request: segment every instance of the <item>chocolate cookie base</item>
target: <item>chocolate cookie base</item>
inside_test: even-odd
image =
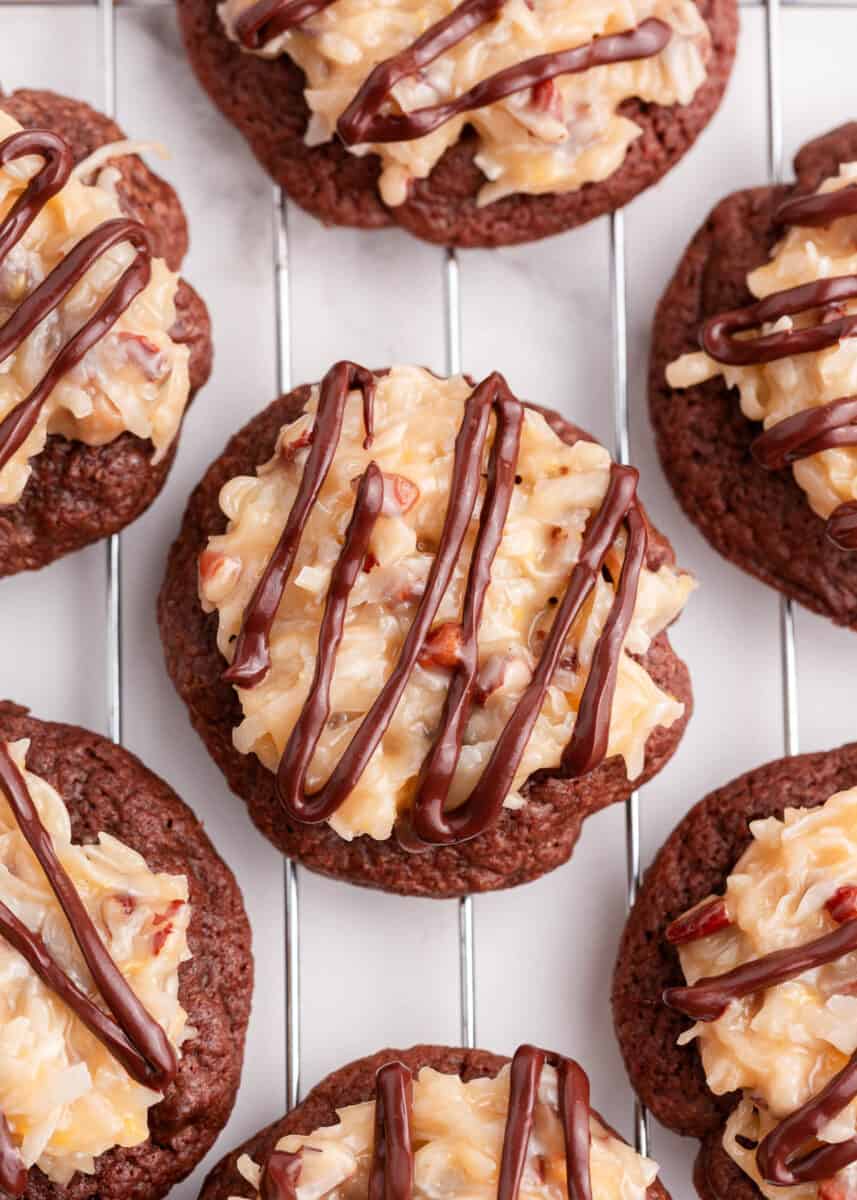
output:
[[[178,539],[171,551],[159,602],[159,620],[169,673],[189,712],[191,721],[235,793],[246,801],[252,818],[263,834],[286,854],[322,874],[398,893],[443,898],[514,886],[538,877],[569,859],[585,817],[612,803],[626,799],[634,787],[655,775],[675,751],[693,706],[686,665],[676,657],[665,634],[656,639],[642,662],[658,684],[685,704],[685,715],[670,729],[657,728],[649,738],[643,777],[629,784],[622,759],[612,758],[582,780],[562,781],[544,773],[528,782],[528,803],[519,811],[504,810],[494,826],[471,841],[415,854],[403,850],[394,838],[379,842],[365,835],[346,842],[327,825],[301,826],[286,817],[275,791],[275,776],[253,756],[237,752],[231,734],[243,717],[235,690],[221,679],[226,664],[216,644],[217,613],[204,614],[197,596],[197,559],[210,536],[224,531],[227,523],[217,501],[222,484],[236,475],[250,474],[273,454],[278,431],[301,413],[310,392],[305,386],[274,402],[237,433],[191,495]],[[653,530],[647,564],[654,569],[673,555],[668,543]],[[576,428],[560,421],[571,441],[582,435]]]
[[[97,447],[51,435],[43,451],[30,461],[32,472],[21,498],[13,505],[0,507],[0,577],[36,568],[121,530],[145,511],[162,488],[175,455],[178,437],[162,460],[154,464],[152,443],[126,432],[109,444]],[[154,237],[156,255],[163,257],[172,270],[178,270],[188,247],[187,221],[173,189],[135,156],[126,156],[111,163],[122,173],[116,187],[124,213],[146,225]],[[5,97],[0,91],[0,107],[27,128],[47,128],[68,139],[78,163],[100,146],[125,137],[118,125],[81,102],[49,92],[21,90]],[[191,396],[206,382],[211,370],[212,349],[209,317],[203,301],[182,279],[176,297],[176,321],[170,336],[190,349]]]
[[[380,1067],[392,1059],[399,1060],[414,1072],[426,1066],[448,1074],[459,1074],[464,1081],[497,1074],[509,1059],[488,1052],[430,1045],[419,1045],[406,1050],[386,1049],[346,1065],[329,1075],[313,1088],[304,1100],[286,1116],[261,1131],[222,1160],[209,1175],[200,1194],[200,1200],[227,1200],[232,1196],[255,1199],[255,1193],[237,1170],[237,1160],[245,1153],[260,1165],[265,1161],[280,1139],[289,1134],[309,1134],[322,1127],[337,1123],[336,1109],[370,1100],[374,1097],[375,1074]],[[659,1179],[647,1190],[647,1200],[669,1200],[669,1195]]]
[[[151,870],[187,876],[192,910],[187,940],[193,957],[179,968],[179,998],[197,1035],[183,1045],[178,1074],[160,1103],[149,1111],[150,1139],[136,1147],[114,1149],[97,1158],[93,1175],[76,1174],[65,1188],[51,1183],[38,1169],[32,1169],[24,1200],[158,1200],[191,1171],[210,1148],[232,1110],[240,1077],[253,980],[250,930],[236,880],[215,851],[198,820],[172,789],[127,751],[100,736],[72,726],[38,721],[23,707],[0,701],[0,736],[4,741],[31,738],[27,766],[59,791],[69,809],[74,840],[89,843],[104,831],[142,854]]]
[[[666,384],[665,367],[682,353],[697,349],[700,325],[711,315],[747,304],[753,299],[746,285],[746,273],[765,262],[782,232],[772,216],[785,197],[813,191],[825,177],[836,173],[840,162],[857,159],[857,123],[849,124],[806,145],[795,158],[796,186],[752,189],[735,193],[718,204],[691,243],[657,310],[650,370],[650,404],[662,465],[684,511],[715,549],[734,564],[811,609],[841,624],[857,628],[857,554],[838,549],[826,536],[825,523],[811,509],[791,470],[766,471],[751,457],[750,446],[763,427],[742,415],[737,389],[728,389],[720,378],[689,389],[672,389]]]
[[[735,1094],[718,1097],[708,1090],[696,1045],[677,1046],[677,1038],[689,1025],[688,1019],[664,1006],[661,997],[665,988],[685,983],[676,950],[666,942],[665,931],[671,921],[711,893],[723,892],[728,875],[751,840],[748,822],[773,815],[780,817],[785,807],[806,808],[821,805],[834,793],[857,785],[857,746],[857,742],[833,751],[780,759],[743,775],[695,805],[670,836],[649,869],[623,935],[613,979],[612,1002],[617,1035],[632,1086],[656,1118],[677,1133],[703,1140],[696,1171],[697,1187],[704,1200],[758,1200],[759,1190],[735,1165],[722,1148],[723,1123],[739,1097]]]
[[[460,247],[492,247],[530,241],[566,230],[618,208],[658,180],[683,156],[713,115],[723,95],[734,57],[738,25],[736,0],[697,0],[711,32],[713,43],[707,78],[689,105],[664,108],[630,100],[621,110],[642,128],[620,168],[604,182],[585,184],[579,191],[538,196],[517,194],[480,208],[475,199],[486,179],[475,163],[476,139],[469,127],[461,141],[449,149],[427,179],[413,183],[408,201],[398,207],[385,207],[378,193],[379,159],[374,155],[358,158],[337,141],[309,149],[303,142],[309,111],[303,96],[304,73],[287,58],[267,60],[243,52],[227,38],[216,12],[217,0],[176,0],[187,51],[199,81],[225,116],[241,130],[262,165],[297,203],[324,222],[370,229],[396,224],[426,241]]]

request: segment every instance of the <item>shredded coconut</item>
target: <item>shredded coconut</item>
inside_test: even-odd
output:
[[[465,1083],[456,1075],[444,1074],[427,1067],[421,1068],[413,1086],[414,1200],[496,1200],[502,1146],[509,1099],[509,1066],[505,1066],[495,1078],[478,1078]],[[276,1149],[294,1153],[305,1147],[296,1200],[366,1200],[374,1140],[374,1100],[337,1110],[338,1123],[305,1135],[290,1135],[280,1140]],[[543,1069],[519,1200],[568,1200],[563,1131],[557,1113],[557,1078],[554,1068]],[[657,1163],[638,1154],[591,1116],[590,1167],[594,1200],[643,1200],[658,1171]],[[240,1173],[257,1190],[261,1168],[245,1155],[237,1161]]]
[[[589,0],[572,4],[565,0],[507,0],[494,20],[439,57],[417,75],[401,80],[393,90],[393,110],[404,112],[449,101],[496,72],[535,56],[587,44],[596,36],[631,30],[647,18],[658,17],[673,28],[673,37],[659,55],[564,76],[453,120],[422,138],[405,142],[349,147],[356,154],[377,153],[382,159],[380,190],[384,202],[394,207],[406,201],[410,180],[426,178],[449,146],[457,143],[466,124],[474,127],[480,139],[476,162],[487,179],[479,194],[479,204],[487,204],[513,193],[539,194],[570,191],[607,177],[619,167],[641,128],[618,110],[631,97],[657,105],[688,104],[705,79],[711,36],[694,0]],[[268,43],[261,52],[266,56],[288,55],[306,74],[305,98],[312,114],[306,136],[308,145],[324,144],[334,138],[337,121],[375,65],[401,51],[457,6],[456,0],[339,0],[333,5]],[[217,9],[228,34],[234,38],[235,22],[255,0],[224,0]]]
[[[179,279],[160,258],[152,258],[150,281],[107,333],[76,367],[66,373],[46,399],[34,428],[0,473],[0,506],[17,502],[31,473],[30,460],[43,450],[49,434],[56,434],[92,445],[108,444],[126,430],[154,444],[154,462],[161,461],[176,436],[189,395],[189,349],[172,341],[169,333],[176,320],[175,297]],[[123,142],[95,151],[44,208],[0,266],[0,324],[7,320],[80,240],[106,221],[123,216],[104,161],[144,143]],[[80,282],[0,366],[0,420],[25,399],[47,371],[61,348],[95,313],[134,258],[134,250],[125,242],[102,254]],[[0,219],[7,214],[42,164],[32,155],[0,167]],[[5,113],[0,113],[0,141],[21,129],[20,125]],[[95,184],[84,183],[81,177],[101,168]]]
[[[0,937],[0,1106],[26,1166],[36,1165],[55,1183],[63,1187],[77,1171],[92,1173],[96,1157],[113,1147],[135,1147],[148,1137],[148,1109],[162,1097],[135,1082],[71,1011],[39,979],[23,958]],[[58,856],[117,966],[146,1008],[177,1048],[193,1033],[179,999],[179,965],[190,958],[187,941],[190,910],[186,877],[152,873],[139,854],[106,833],[87,846],[72,843],[69,813],[58,791],[24,767],[30,742],[23,740],[8,745]],[[29,929],[40,934],[51,954],[95,1003],[103,1005],[49,883],[13,817],[6,798],[0,792],[0,898]]]
[[[709,1087],[717,1096],[741,1089],[745,1098],[732,1113],[724,1139],[725,1149],[770,1200],[802,1200],[816,1196],[816,1183],[788,1189],[763,1183],[756,1168],[755,1155],[737,1140],[740,1135],[754,1143],[819,1092],[857,1049],[857,954],[853,953],[763,992],[731,1003],[718,1021],[697,1023],[679,1039],[697,1042]],[[825,904],[842,885],[857,884],[857,788],[834,795],[823,806],[812,809],[787,809],[782,821],[773,817],[750,824],[753,840],[727,879],[725,902],[732,924],[721,931],[679,947],[684,975],[690,984],[705,976],[717,975],[776,950],[802,945],[837,927]],[[840,1142],[857,1134],[857,1104],[855,1100],[820,1133],[821,1141]]]
[[[683,355],[667,367],[667,381],[672,388],[688,388],[720,375],[728,387],[738,387],[743,414],[768,429],[793,415],[857,393],[857,337],[849,337],[822,351],[791,356],[765,364],[735,367],[718,363],[702,351]],[[748,288],[756,298],[825,278],[857,273],[857,214],[836,219],[826,227],[794,226],[774,249],[769,262],[747,275]],[[791,469],[814,511],[825,519],[841,504],[857,499],[857,447],[838,447],[795,462]],[[761,334],[791,330],[817,324],[820,315],[817,309],[763,326]],[[842,164],[838,175],[824,181],[817,191],[822,195],[857,183],[857,163]],[[838,316],[857,312],[857,299],[836,304]]]
[[[331,569],[339,554],[355,497],[353,482],[374,458],[390,482],[390,513],[379,518],[371,538],[372,569],[362,571],[353,590],[331,691],[332,712],[310,769],[308,788],[321,787],[388,677],[415,614],[440,536],[448,499],[455,439],[472,386],[462,376],[441,380],[421,368],[399,366],[377,381],[372,451],[364,449],[361,396],[354,391],[347,402],[339,448],[307,528],[271,634],[272,670],[254,689],[237,689],[245,718],[233,733],[236,747],[274,771],[311,685],[319,627]],[[480,678],[492,685],[484,703],[473,708],[450,798],[452,806],[466,798],[483,770],[496,740],[526,685],[578,555],[587,519],[605,498],[611,462],[609,451],[592,442],[563,443],[539,413],[527,411],[522,434],[517,483],[486,598],[479,637]],[[245,609],[280,536],[301,477],[319,394],[315,388],[305,414],[281,430],[275,456],[253,475],[233,478],[221,490],[220,505],[229,522],[226,533],[210,538],[200,561],[200,597],[205,610],[218,612],[218,645],[225,659],[231,659]],[[443,706],[449,678],[442,655],[427,654],[414,671],[388,729],[357,786],[329,823],[346,840],[364,833],[380,840],[390,836],[397,813],[409,806]],[[681,716],[684,706],[655,684],[637,658],[681,611],[695,582],[666,564],[656,572],[642,570],[635,612],[619,667],[607,753],[624,757],[630,779],[642,771],[647,737],[657,725],[669,726]],[[507,805],[518,808],[524,802],[517,790],[536,769],[556,766],[571,735],[595,646],[615,596],[614,583],[601,576],[575,627],[521,763]],[[458,620],[478,521],[478,506],[434,626]],[[622,533],[608,560],[613,579],[618,578],[625,537]]]

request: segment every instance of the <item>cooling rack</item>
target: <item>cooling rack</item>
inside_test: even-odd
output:
[[[624,463],[630,458],[629,381],[628,252],[625,215],[620,211],[604,223],[608,236],[611,388],[615,458]],[[757,65],[765,80],[768,171],[771,182],[783,177],[783,105],[781,31],[781,10],[851,10],[857,15],[857,0],[828,0],[822,5],[815,0],[745,0],[744,10],[762,9],[765,23],[764,60]],[[301,869],[285,860],[282,887],[285,947],[285,1090],[287,1105],[292,1106],[301,1095]],[[293,386],[293,304],[288,201],[274,188],[270,200],[272,289],[274,298],[275,378],[271,382],[279,393]],[[112,739],[123,740],[123,640],[122,537],[113,537],[105,549],[106,725]],[[70,8],[89,11],[98,50],[100,106],[108,115],[117,115],[117,13],[111,0],[0,0],[0,9]],[[457,925],[458,947],[460,1042],[467,1047],[477,1045],[476,969],[477,953],[473,898],[458,901]],[[798,751],[799,700],[796,655],[795,617],[789,601],[779,604],[779,698],[784,752]],[[453,250],[437,250],[437,267],[442,274],[443,318],[446,369],[451,373],[462,370],[464,335],[461,276],[469,267]],[[624,846],[627,879],[626,902],[632,904],[641,877],[642,839],[639,798],[635,793],[625,805]],[[637,1105],[634,1116],[635,1143],[642,1153],[649,1152],[646,1113]],[[172,0],[123,0],[121,10],[169,8]]]

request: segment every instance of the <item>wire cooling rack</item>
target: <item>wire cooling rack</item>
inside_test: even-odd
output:
[[[615,456],[621,463],[629,460],[629,409],[627,263],[624,213],[618,212],[608,220],[612,390]],[[300,869],[287,859],[284,864],[283,893],[285,924],[285,1089],[288,1107],[295,1105],[301,1093],[300,918]],[[780,38],[782,9],[857,9],[857,0],[828,0],[822,5],[815,0],[743,0],[742,8],[765,8],[764,64],[758,64],[765,77],[769,175],[772,183],[781,180],[783,172],[783,135]],[[276,337],[276,391],[288,391],[292,385],[291,291],[288,202],[279,190],[273,189],[271,205]],[[107,544],[105,559],[106,597],[106,704],[108,732],[115,741],[123,740],[123,703],[121,538],[115,535]],[[116,19],[112,0],[0,0],[0,8],[72,7],[90,11],[94,15],[100,75],[101,107],[108,115],[117,116]],[[476,1045],[476,955],[473,898],[458,901],[458,934],[461,1044],[468,1047]],[[779,636],[783,743],[786,754],[798,751],[798,699],[795,626],[791,602],[783,599],[779,612]],[[460,260],[454,250],[439,251],[437,264],[443,275],[445,358],[449,374],[462,368],[463,339]],[[625,815],[625,847],[627,871],[627,903],[632,905],[641,879],[641,833],[639,801],[636,793],[627,801]],[[649,1142],[645,1111],[635,1107],[635,1143],[646,1154]],[[122,8],[168,8],[172,0],[123,0]]]

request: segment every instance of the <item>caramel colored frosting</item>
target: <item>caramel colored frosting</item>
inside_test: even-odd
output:
[[[416,367],[396,367],[376,380],[373,442],[366,448],[361,393],[348,394],[342,432],[329,472],[308,521],[270,635],[271,669],[255,687],[235,687],[245,715],[233,733],[236,747],[276,770],[313,678],[320,625],[331,577],[355,502],[355,484],[372,458],[384,476],[384,504],[370,536],[368,555],[351,591],[331,692],[331,711],[307,776],[310,791],[324,783],[389,676],[410,627],[432,565],[448,506],[455,440],[473,385],[460,376],[445,380]],[[477,693],[448,800],[453,808],[469,795],[531,677],[555,611],[576,562],[588,520],[604,501],[612,470],[609,452],[591,441],[565,444],[537,411],[525,410],[511,507],[492,569],[479,629]],[[457,653],[456,630],[479,520],[474,515],[432,628],[391,721],[359,781],[329,821],[340,837],[388,838],[399,815],[408,810],[442,711]],[[318,399],[315,388],[305,414],[281,430],[275,455],[252,476],[235,477],[224,485],[219,501],[229,524],[224,534],[210,538],[200,560],[199,594],[204,608],[218,613],[218,643],[225,663],[230,662],[248,603],[280,537],[304,471]],[[632,619],[619,661],[607,754],[623,756],[630,778],[642,771],[647,737],[657,725],[670,726],[684,707],[656,685],[638,659],[681,611],[694,583],[666,563],[656,572],[642,568]],[[571,735],[597,641],[614,603],[625,544],[621,531],[591,594],[573,627],[505,804],[514,809],[526,803],[518,788],[534,770],[558,765]]]
[[[638,125],[619,110],[631,98],[658,105],[688,104],[704,80],[711,41],[708,29],[693,0],[507,0],[496,5],[492,20],[441,53],[432,63],[396,82],[384,111],[403,114],[455,100],[490,77],[526,61],[586,45],[603,36],[631,31],[653,17],[668,26],[669,40],[659,52],[640,60],[611,63],[528,86],[494,103],[453,117],[426,135],[403,140],[348,145],[354,154],[378,153],[383,167],[378,187],[385,203],[393,207],[406,201],[410,181],[425,178],[469,124],[479,137],[476,161],[486,178],[477,200],[483,206],[513,193],[541,194],[572,191],[610,176],[622,163],[630,145],[642,133]],[[311,147],[333,139],[339,121],[374,68],[404,52],[458,8],[461,0],[337,0],[266,43],[258,51],[271,58],[286,53],[306,74],[305,96],[311,115],[305,139]],[[258,0],[225,0],[218,9],[228,34],[234,37]]]

